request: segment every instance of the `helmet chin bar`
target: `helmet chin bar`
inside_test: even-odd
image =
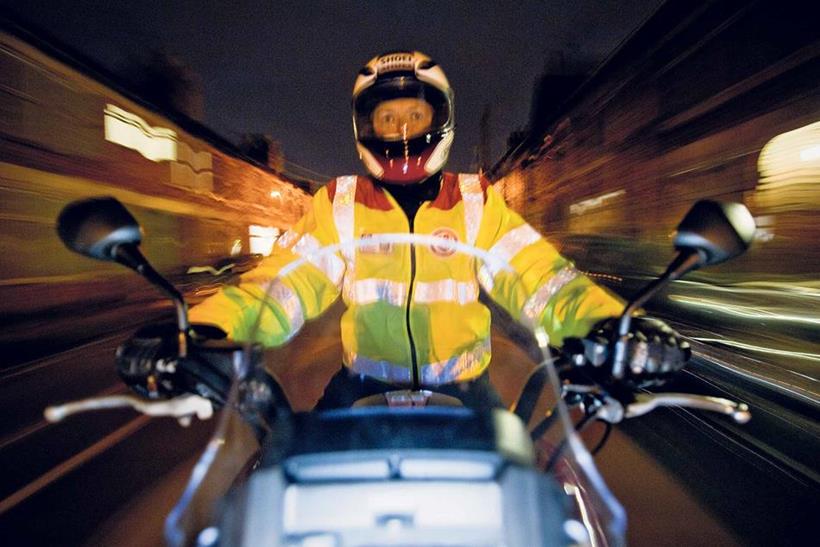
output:
[[[454,139],[454,131],[450,130],[442,135],[442,139],[435,148],[425,164],[425,169],[430,174],[432,174],[442,170],[448,159],[450,149]]]
[[[369,173],[376,179],[393,184],[414,184],[422,181],[443,168],[447,160],[454,136],[453,131],[447,131],[438,143],[425,149],[419,154],[406,157],[389,158],[374,151],[358,142],[356,144],[359,156]]]
[[[358,142],[356,144],[359,157],[365,166],[368,172],[376,179],[381,180],[384,174],[384,169],[375,158],[370,151]]]

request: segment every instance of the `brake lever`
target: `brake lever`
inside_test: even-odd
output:
[[[83,412],[105,409],[130,407],[144,414],[155,417],[166,416],[177,418],[181,425],[188,426],[191,422],[191,418],[194,414],[201,420],[206,420],[213,416],[213,405],[208,399],[195,395],[188,394],[165,400],[151,401],[129,395],[118,395],[85,399],[47,407],[44,412],[45,419],[52,423],[56,423],[71,415]]]
[[[616,424],[626,419],[642,416],[660,407],[678,406],[715,412],[729,416],[737,423],[745,424],[752,418],[748,405],[722,398],[684,393],[635,393],[633,402],[625,404],[594,386],[588,386],[576,384],[565,384],[563,388],[565,394],[570,393],[587,396],[586,401],[594,401],[594,405],[587,408],[587,413],[595,418],[612,424]]]
[[[659,407],[679,406],[710,411],[730,416],[736,423],[743,424],[748,422],[751,418],[748,405],[722,398],[682,393],[663,393],[655,394],[637,393],[635,397],[635,402],[628,404],[625,409],[624,418],[631,418],[643,415]]]

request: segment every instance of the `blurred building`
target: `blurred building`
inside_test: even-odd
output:
[[[303,186],[276,171],[277,162],[255,161],[234,145],[168,104],[155,104],[88,58],[15,22],[4,18],[0,35],[0,171],[0,243],[0,315],[16,318],[14,332],[6,332],[0,341],[13,344],[29,319],[80,303],[121,301],[146,292],[143,281],[115,266],[97,263],[67,251],[56,237],[55,220],[62,207],[75,199],[110,194],[124,203],[145,228],[144,252],[159,270],[183,284],[190,280],[189,270],[200,271],[206,266],[248,261],[252,255],[268,253],[275,238],[302,215],[310,199]]]
[[[515,136],[516,146],[489,172],[510,205],[592,275],[626,297],[663,269],[675,254],[670,244],[677,224],[694,202],[701,199],[739,201],[750,207],[759,229],[750,252],[726,264],[696,272],[673,284],[649,304],[649,311],[670,321],[690,339],[699,357],[688,369],[692,389],[755,403],[752,423],[740,429],[720,419],[692,418],[756,461],[767,461],[756,480],[778,491],[787,510],[747,526],[741,533],[748,538],[774,537],[778,529],[788,536],[789,526],[807,522],[799,508],[818,491],[817,452],[820,448],[816,409],[820,402],[820,277],[820,47],[817,24],[800,3],[711,1],[696,3],[672,0],[665,3],[619,50],[555,110],[543,105],[542,130]],[[724,477],[700,477],[705,490],[720,491]],[[715,511],[727,513],[725,498]]]
[[[817,278],[820,262],[820,138],[820,47],[815,26],[796,10],[785,10],[774,2],[733,3],[708,2],[694,8],[687,2],[668,2],[545,122],[546,131],[528,134],[522,145],[512,151],[491,171],[509,203],[587,268],[615,276],[646,276],[661,271],[672,254],[671,234],[687,209],[700,198],[745,202],[760,226],[751,252],[730,263],[695,274],[691,279],[716,284],[753,283],[762,290],[761,297],[776,298],[762,287],[780,283],[785,288],[765,312],[746,310],[750,318],[766,318],[773,328],[795,335],[794,341],[778,346],[783,356],[756,355],[817,377],[813,371],[820,352],[815,325],[820,322]],[[713,316],[709,324],[716,329],[739,317]],[[789,300],[794,291],[811,298],[815,305]]]

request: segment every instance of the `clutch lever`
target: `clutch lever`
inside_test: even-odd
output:
[[[177,418],[182,426],[188,426],[191,422],[191,418],[194,414],[201,420],[208,420],[213,414],[213,405],[208,399],[195,395],[185,395],[166,400],[150,401],[130,395],[114,395],[111,396],[85,399],[47,407],[44,412],[45,417],[49,422],[56,423],[71,415],[83,412],[105,409],[129,407],[149,416],[168,416]]]

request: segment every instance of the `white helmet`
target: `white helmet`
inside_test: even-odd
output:
[[[443,70],[425,54],[415,51],[400,51],[382,54],[369,61],[360,71],[354,85],[352,98],[354,133],[360,158],[371,175],[377,179],[396,184],[412,184],[423,180],[442,169],[447,160],[454,135],[453,106],[453,94]],[[432,122],[422,132],[407,135],[407,131],[393,135],[377,135],[374,129],[374,112],[379,104],[401,98],[423,99],[432,109]]]

